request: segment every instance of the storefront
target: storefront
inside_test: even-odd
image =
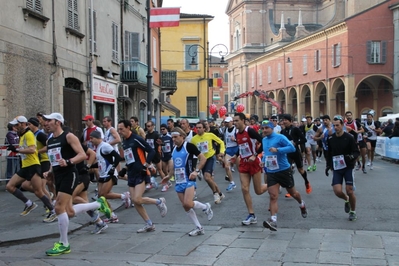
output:
[[[117,112],[117,107],[116,105],[117,101],[116,96],[117,98],[117,89],[118,83],[113,81],[107,80],[100,76],[94,75],[93,80],[93,109],[94,111],[93,116],[102,123],[102,119],[106,116],[110,116],[113,120],[113,125],[114,127],[117,120],[116,114]]]

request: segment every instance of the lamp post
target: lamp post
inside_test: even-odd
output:
[[[224,58],[228,53],[228,49],[226,45],[222,44],[218,44],[214,45],[210,50],[209,47],[209,42],[207,42],[207,44],[206,48],[198,44],[194,44],[190,46],[187,52],[188,54],[192,59],[190,65],[194,66],[198,65],[197,61],[196,60],[197,54],[198,54],[196,49],[191,50],[194,47],[201,47],[208,56],[208,57],[205,58],[204,65],[206,70],[207,90],[206,94],[207,100],[207,105],[206,110],[207,114],[206,116],[208,120],[209,118],[209,105],[209,93],[210,87],[211,87],[209,83],[210,77],[210,68],[212,65],[212,56],[211,56],[214,49],[219,46],[222,50],[219,50],[220,62],[219,62],[215,64],[223,66],[227,64],[227,63],[224,59]],[[198,104],[199,106],[199,102],[198,100]]]

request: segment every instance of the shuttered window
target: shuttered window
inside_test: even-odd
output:
[[[91,25],[92,21],[91,16],[91,11],[89,7],[89,25],[90,29],[89,30],[91,34],[93,35],[90,37],[93,42],[93,53],[96,53],[97,51],[97,40],[96,36],[97,22],[96,12],[97,11],[93,10],[93,32],[91,33]]]
[[[387,42],[385,41],[368,41],[366,46],[367,56],[367,62],[370,64],[385,64],[386,62],[387,46]]]
[[[131,32],[125,31],[125,61],[139,61],[140,59],[140,49],[139,45],[140,43],[139,39],[140,35],[138,32]]]
[[[118,26],[117,24],[113,22],[112,25],[112,61],[117,62],[119,62],[118,47],[118,37],[119,35]]]
[[[78,16],[78,0],[68,0],[68,27],[76,30],[79,31]]]
[[[272,80],[272,73],[271,66],[268,66],[268,83],[271,84]]]
[[[307,55],[303,55],[303,73],[305,76],[308,72],[308,64]]]
[[[197,111],[197,97],[186,97],[187,109],[187,116],[193,117],[197,117],[198,116]]]
[[[262,75],[262,71],[261,68],[258,72],[259,78],[259,86],[262,86],[262,79],[263,79]]]
[[[281,63],[278,63],[278,67],[277,71],[278,81],[281,81],[282,79],[281,67]]]
[[[333,67],[337,67],[340,66],[341,62],[341,45],[339,42],[338,44],[334,44],[332,47],[332,65]]]
[[[43,10],[42,9],[42,0],[27,0],[26,3],[26,8],[30,9],[36,12],[41,14]]]
[[[316,50],[315,53],[314,61],[314,65],[315,71],[321,71],[321,52],[320,50]]]

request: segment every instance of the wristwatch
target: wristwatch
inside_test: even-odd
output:
[[[194,170],[198,173],[200,173],[200,169],[199,170],[198,168]]]

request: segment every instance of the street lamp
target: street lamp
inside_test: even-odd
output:
[[[191,58],[190,66],[197,66],[198,62],[196,61],[197,53],[197,49],[191,49],[194,47],[198,47],[202,48],[205,53],[205,49],[208,56],[205,60],[204,64],[208,64],[204,66],[207,68],[206,76],[207,84],[207,91],[206,95],[207,99],[207,105],[206,109],[207,113],[207,119],[209,119],[209,92],[210,88],[209,84],[210,74],[210,68],[212,65],[212,56],[211,56],[213,51],[216,47],[220,47],[220,49],[218,53],[220,57],[220,62],[214,64],[221,65],[219,66],[223,67],[228,64],[227,63],[224,59],[224,58],[228,53],[228,49],[226,45],[222,44],[218,44],[214,45],[209,51],[209,42],[207,42],[206,50],[203,46],[202,46],[198,44],[194,44],[190,46],[187,52],[188,54],[192,59]],[[198,106],[199,104],[199,99],[198,101]]]

